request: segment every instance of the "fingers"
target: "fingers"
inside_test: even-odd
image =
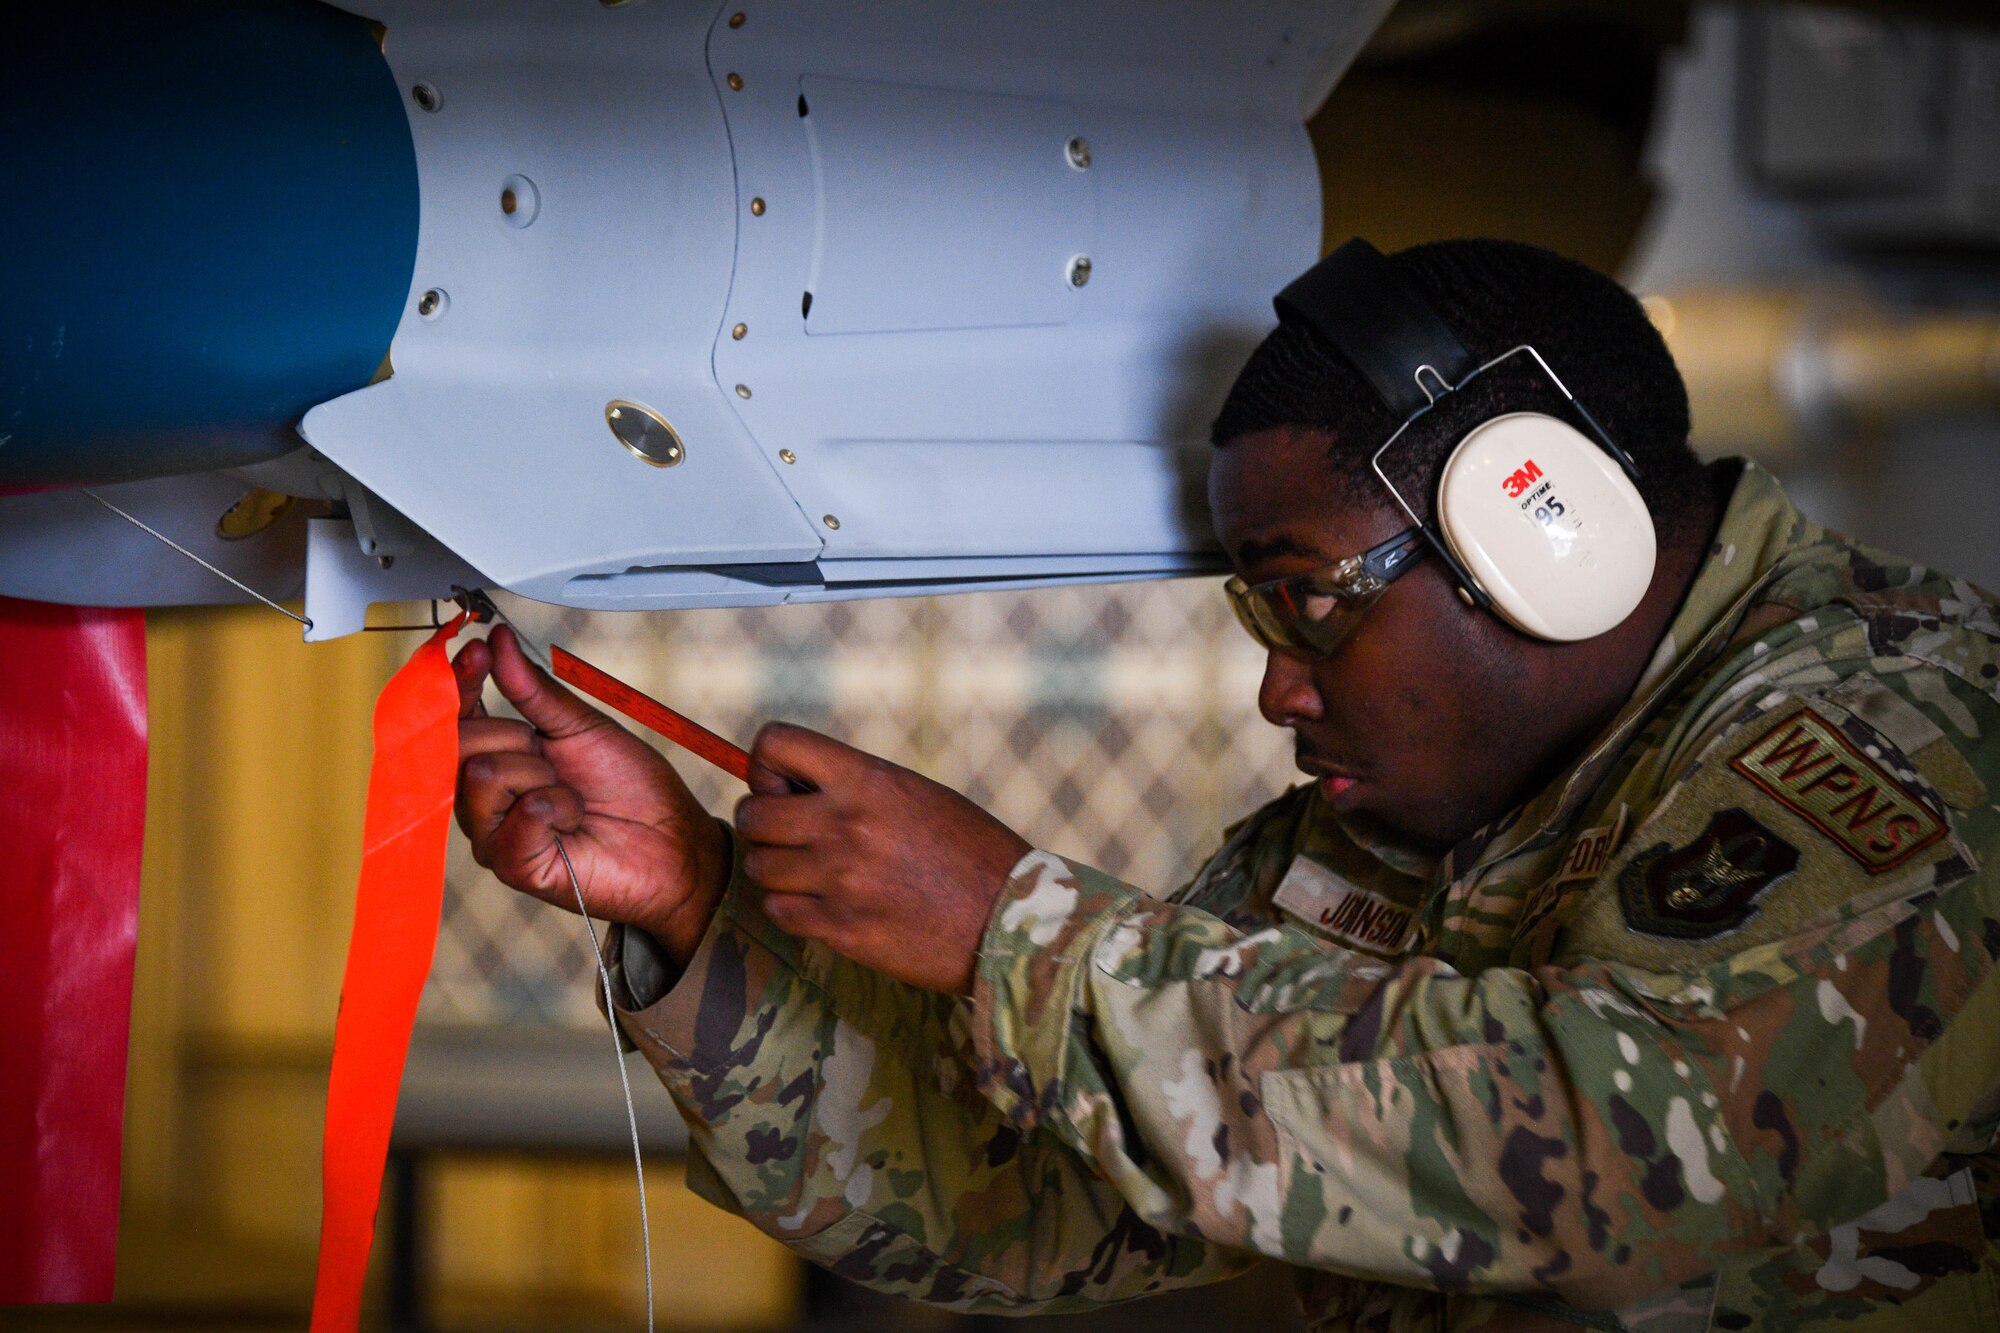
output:
[[[556,833],[572,833],[581,825],[584,813],[583,800],[573,789],[555,785],[527,790],[506,812],[488,840],[486,864],[505,880],[547,889],[546,880],[566,885],[566,876],[549,864]]]
[[[525,794],[556,785],[555,768],[541,754],[523,751],[496,751],[474,755],[460,766],[456,806],[461,826],[472,844],[476,859],[483,865],[494,864],[487,844],[498,827]]]
[[[827,815],[817,794],[794,795],[785,787],[780,794],[755,794],[740,799],[735,810],[734,828],[748,844],[801,848],[824,838]]]
[[[489,636],[493,676],[502,693],[527,720],[548,737],[560,739],[609,723],[609,719],[551,678],[525,656],[508,625],[497,626]]]
[[[753,753],[749,769],[748,784],[753,793],[782,795],[796,791],[790,779],[759,761]]]
[[[516,751],[540,754],[540,740],[537,732],[528,723],[514,719],[474,716],[463,718],[459,730],[459,751],[461,764],[477,755],[497,752]]]
[[[492,653],[483,639],[473,639],[464,645],[451,661],[459,691],[459,717],[464,718],[484,717],[486,713],[481,696],[485,681],[492,665]]]
[[[828,790],[866,771],[888,767],[885,761],[807,728],[776,722],[763,725],[751,747],[753,791],[774,792],[790,789],[794,783],[816,790]],[[786,785],[774,785],[771,778]],[[760,778],[759,768],[766,771]]]
[[[816,894],[826,880],[826,867],[817,854],[807,849],[761,846],[749,846],[742,851],[742,869],[750,881],[768,892]]]

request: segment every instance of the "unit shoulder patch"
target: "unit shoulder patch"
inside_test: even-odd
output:
[[[1628,928],[1647,935],[1676,939],[1704,939],[1740,928],[1756,911],[1756,900],[1766,889],[1798,868],[1799,851],[1739,807],[1716,811],[1693,842],[1677,848],[1664,841],[1635,854],[1619,875],[1619,891]]]
[[[1848,738],[1840,728],[1809,706],[1804,705],[1761,734],[1730,760],[1732,767],[1820,831],[1873,875],[1891,870],[1947,835],[1947,822]]]

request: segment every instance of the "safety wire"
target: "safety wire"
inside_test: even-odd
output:
[[[574,867],[561,835],[556,834],[554,840],[571,885],[579,913],[584,922],[601,984],[607,1020],[612,1034],[614,1055],[623,1091],[637,1178],[645,1282],[646,1324],[648,1333],[654,1333],[654,1296],[649,1224],[642,1152],[631,1085],[617,1026],[610,976],[603,958],[594,924],[587,908]]]
[[[643,1157],[634,1100],[617,1023],[611,980],[592,917],[589,913],[571,857],[560,834],[554,834],[554,842],[566,872],[598,972],[607,1022],[612,1035],[614,1056],[622,1088],[634,1160],[638,1197],[644,1274],[647,1333],[654,1333],[654,1287],[646,1190],[643,1169]],[[486,594],[460,588],[453,589],[471,610],[476,601],[477,609],[508,625],[525,654],[547,671],[548,655]]]
[[[80,493],[133,526],[141,530],[268,607],[301,624],[309,631],[314,627],[310,618],[295,613],[236,578],[87,487],[81,487]]]

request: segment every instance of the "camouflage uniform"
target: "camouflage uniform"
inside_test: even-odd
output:
[[[621,1017],[688,1117],[695,1188],[820,1264],[874,1287],[973,1310],[1064,1310],[1230,1276],[1265,1255],[1292,1265],[1314,1329],[2000,1328],[2000,1156],[2000,878],[1980,866],[2000,845],[2000,815],[1981,780],[2000,775],[2000,627],[1992,601],[1965,582],[1851,544],[1802,520],[1769,476],[1750,466],[1738,481],[1712,553],[1629,705],[1577,764],[1532,800],[1432,862],[1296,789],[1242,823],[1191,884],[1166,901],[1047,852],[1025,857],[993,909],[970,1002],[918,992],[776,931],[734,885],[686,974],[657,1002]]]

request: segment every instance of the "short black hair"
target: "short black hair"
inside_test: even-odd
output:
[[[1686,388],[1666,346],[1638,300],[1618,283],[1586,266],[1538,247],[1491,239],[1461,239],[1415,246],[1388,257],[1481,364],[1521,344],[1532,345],[1638,467],[1638,486],[1662,535],[1680,534],[1691,517],[1704,512],[1709,489],[1705,471],[1688,444],[1691,424]],[[1380,493],[1369,459],[1400,423],[1351,364],[1322,333],[1303,320],[1287,316],[1254,352],[1235,382],[1210,432],[1218,448],[1248,433],[1283,427],[1322,431],[1334,437],[1329,458],[1351,495]],[[1389,477],[1425,519],[1445,452],[1478,422],[1507,411],[1538,410],[1566,416],[1562,398],[1525,356],[1493,370],[1419,420],[1382,462]]]

